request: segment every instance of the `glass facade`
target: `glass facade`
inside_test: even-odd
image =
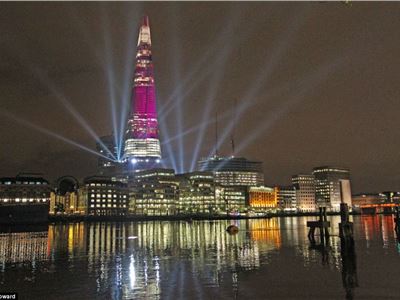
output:
[[[179,181],[175,178],[174,170],[168,169],[153,169],[151,170],[146,170],[135,173],[129,182],[130,191],[129,200],[129,212],[138,215],[159,216],[176,214],[179,195]]]
[[[297,209],[296,196],[296,192],[294,187],[292,186],[278,186],[277,188],[276,186],[277,192],[278,207],[281,211],[288,212],[295,212]]]
[[[340,211],[340,204],[342,199],[351,207],[351,200],[350,177],[349,170],[341,168],[324,166],[322,167],[314,168],[313,173],[315,177],[315,186],[316,202],[318,206],[322,207],[326,207],[333,211]]]
[[[134,80],[132,94],[132,101],[131,112],[128,121],[125,142],[124,155],[126,160],[139,159],[152,159],[161,159],[161,151],[159,139],[159,132],[156,108],[156,101],[153,65],[152,59],[150,26],[148,17],[145,16],[140,27],[137,48],[136,63],[134,75]]]
[[[203,159],[198,162],[198,169],[202,171],[214,172],[215,182],[223,186],[260,186],[264,185],[264,175],[262,169],[262,162],[251,161],[244,158],[228,157],[210,157],[212,158]]]

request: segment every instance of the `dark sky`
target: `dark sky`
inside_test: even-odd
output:
[[[399,77],[400,63],[400,3],[341,3],[315,2],[311,3],[253,2],[214,3],[210,2],[170,3],[166,2],[130,3],[60,2],[4,3],[0,7],[0,156],[0,176],[12,176],[21,171],[42,172],[50,179],[69,174],[79,178],[96,173],[96,156],[27,125],[33,124],[94,150],[95,140],[84,127],[85,122],[99,136],[112,133],[113,125],[109,99],[115,99],[117,116],[121,116],[121,106],[129,100],[139,20],[144,13],[150,15],[160,127],[162,141],[172,140],[161,148],[165,157],[174,157],[179,170],[189,170],[196,158],[208,155],[215,144],[215,111],[218,115],[219,154],[231,155],[230,136],[234,132],[237,155],[264,161],[266,184],[288,184],[292,174],[309,172],[316,166],[329,164],[347,167],[351,170],[353,192],[391,190],[400,190],[399,154],[400,144],[400,102]],[[73,116],[72,111],[79,113],[84,123]]]

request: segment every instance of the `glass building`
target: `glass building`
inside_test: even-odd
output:
[[[214,172],[215,182],[223,186],[262,186],[264,183],[264,176],[262,168],[262,162],[246,160],[246,158],[232,157],[221,157],[216,156],[204,159],[203,159],[198,162],[198,169],[202,171]]]
[[[154,71],[151,46],[152,46],[149,19],[146,15],[140,25],[137,47],[136,62],[134,74],[131,109],[126,130],[124,150],[124,159],[131,168],[136,169],[148,169],[160,163],[161,154],[156,106],[156,100],[154,76]]]
[[[288,212],[296,212],[297,208],[296,197],[296,191],[293,185],[289,185],[291,186],[278,186],[276,187],[277,191],[277,195],[278,207],[281,211]]]
[[[129,212],[138,215],[159,216],[176,214],[178,199],[179,201],[179,181],[175,175],[174,170],[170,169],[153,169],[149,170],[137,171],[129,181],[130,194],[129,197]]]
[[[342,168],[326,166],[321,167],[313,168],[313,174],[315,178],[315,192],[316,202],[319,207],[326,207],[333,211],[340,211],[340,205],[341,201],[348,204],[350,208],[352,204],[351,202],[351,198],[350,175],[349,170]]]
[[[179,200],[179,214],[212,214],[225,213],[225,205],[223,200],[214,181],[214,175],[210,172],[201,172],[195,172],[178,175],[180,179]]]

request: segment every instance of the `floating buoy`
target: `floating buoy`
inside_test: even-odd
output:
[[[226,230],[229,234],[237,234],[239,230],[239,228],[237,226],[233,225],[229,225]]]

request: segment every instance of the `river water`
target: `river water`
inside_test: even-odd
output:
[[[331,236],[328,247],[313,245],[308,241],[306,222],[314,217],[296,217],[227,221],[158,221],[117,223],[113,222],[57,224],[48,226],[47,230],[0,234],[0,292],[17,292],[20,299],[323,299],[400,299],[400,246],[396,238],[392,216],[353,216],[355,241],[353,250],[344,250],[338,236],[339,217],[331,217]],[[228,234],[225,229],[231,224],[239,226],[239,232],[235,235]]]

